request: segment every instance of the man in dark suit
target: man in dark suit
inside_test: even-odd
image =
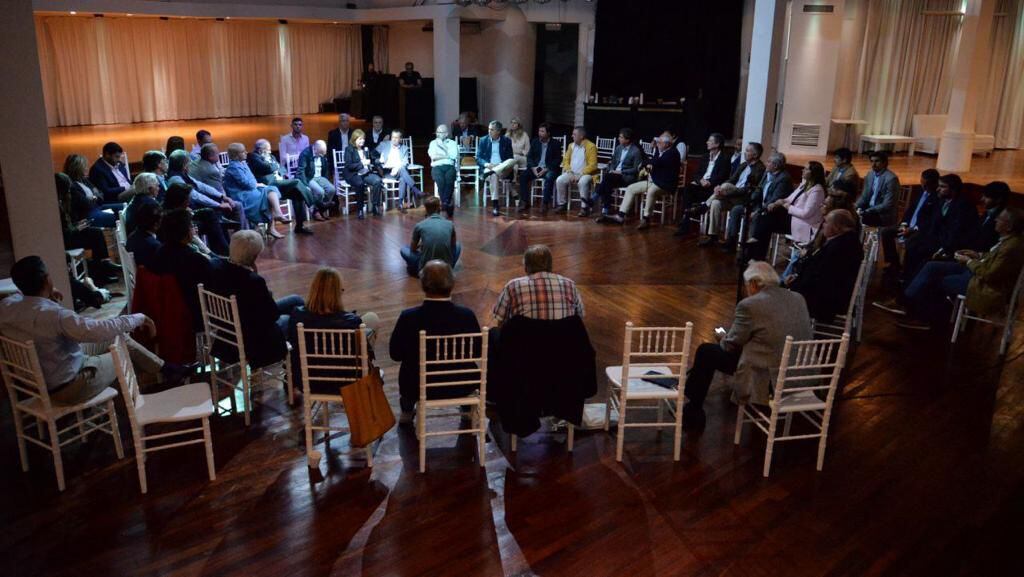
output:
[[[376,149],[384,142],[388,140],[390,136],[390,131],[385,130],[383,117],[379,115],[375,115],[372,119],[371,124],[371,129],[367,135],[367,143],[371,148]]]
[[[390,339],[389,352],[393,360],[401,363],[399,381],[401,414],[400,423],[407,424],[412,422],[415,405],[419,397],[419,334],[421,330],[432,336],[480,332],[480,326],[472,309],[451,303],[451,293],[454,286],[454,275],[450,266],[442,260],[433,260],[426,263],[420,273],[421,286],[425,294],[425,301],[419,306],[404,310],[397,321]],[[431,392],[439,393],[438,398],[462,396],[463,392],[451,387],[444,387]],[[436,398],[431,393],[430,398]]]
[[[907,243],[904,260],[903,282],[906,286],[914,278],[928,260],[950,260],[958,250],[971,248],[976,241],[978,230],[978,215],[974,204],[962,194],[962,181],[957,174],[948,174],[940,177],[937,192],[938,199],[934,214],[928,222],[929,226],[916,235]]]
[[[499,216],[500,195],[501,191],[498,187],[499,180],[511,180],[515,165],[510,137],[503,135],[503,125],[497,121],[491,121],[488,126],[488,136],[478,139],[476,155],[476,162],[481,172],[481,178],[487,181],[485,188],[489,187],[492,204],[492,216]]]
[[[226,297],[236,295],[238,309],[248,364],[254,368],[268,366],[284,359],[286,352],[286,338],[289,316],[293,309],[305,305],[301,296],[293,295],[275,300],[256,267],[256,260],[265,245],[261,236],[256,230],[243,230],[236,233],[231,237],[229,259],[214,261],[208,290]],[[214,355],[231,361],[230,354],[220,350],[214,345]]]
[[[122,193],[129,192],[132,188],[132,183],[127,165],[123,160],[123,148],[115,142],[108,142],[103,147],[101,157],[94,162],[89,172],[89,181],[103,193],[103,202],[108,203],[123,202],[118,199]]]
[[[922,230],[928,230],[938,204],[937,193],[940,175],[936,169],[927,169],[921,173],[921,191],[915,195],[907,206],[899,225],[882,227],[879,232],[880,239],[886,263],[886,269],[889,274],[896,274],[900,269],[899,255],[896,243],[898,238],[907,243],[913,243],[912,238]]]
[[[874,151],[869,156],[871,163],[871,169],[865,177],[863,190],[857,204],[857,210],[860,216],[862,224],[869,226],[890,226],[895,224],[896,214],[896,201],[900,185],[898,177],[888,169],[888,154],[881,151]]]
[[[781,210],[770,210],[769,206],[776,201],[788,197],[793,190],[792,180],[785,168],[787,158],[781,153],[776,152],[770,156],[766,171],[750,200],[751,214],[749,228],[752,232],[745,249],[748,259],[763,260],[767,254],[772,232],[787,230],[791,219],[787,211]],[[735,206],[730,213],[730,219],[735,218],[737,223],[742,216],[744,206]]]
[[[534,180],[538,178],[543,179],[542,213],[546,214],[551,207],[555,182],[559,174],[562,154],[561,148],[557,141],[551,140],[550,129],[548,123],[541,123],[538,127],[538,137],[532,140],[527,159],[527,166],[520,179],[520,194],[519,211],[524,212],[529,210],[531,202],[530,191]]]
[[[350,116],[346,113],[340,113],[339,118],[338,127],[329,131],[327,141],[328,155],[333,162],[335,155],[335,151],[342,151],[349,146],[351,137]]]
[[[855,216],[848,211],[842,209],[829,212],[824,219],[822,230],[825,240],[819,249],[803,258],[796,266],[796,273],[784,279],[784,283],[793,291],[800,293],[805,299],[810,316],[817,322],[831,323],[835,315],[847,311],[863,256],[863,248],[857,231]]]
[[[132,254],[136,265],[145,267],[152,270],[155,256],[161,245],[157,235],[161,220],[161,208],[154,204],[148,204],[140,207],[135,216],[136,224],[136,230],[126,239],[125,249]]]
[[[703,204],[712,195],[714,188],[728,179],[730,174],[730,156],[723,151],[725,139],[721,133],[712,133],[706,142],[708,153],[703,157],[695,178],[687,184],[682,196],[684,215],[690,213],[695,206]],[[684,216],[680,221],[676,235],[681,236],[689,232],[690,220]]]
[[[643,210],[637,229],[642,230],[649,228],[650,219],[656,198],[660,195],[673,195],[677,186],[681,161],[677,147],[673,145],[671,137],[667,131],[654,139],[655,149],[653,156],[646,159],[647,180],[635,182],[627,187],[617,214],[609,216],[602,215],[596,222],[611,222],[617,224],[624,224],[626,216],[630,213],[634,199],[641,195],[644,197]]]
[[[633,142],[634,134],[631,128],[622,128],[618,136],[618,140],[599,183],[591,199],[582,199],[584,211],[589,214],[593,204],[600,198],[602,202],[602,214],[607,215],[611,207],[614,190],[620,187],[626,187],[637,181],[639,174],[640,168],[644,160],[644,152]]]
[[[999,216],[1006,207],[1011,193],[1009,186],[1006,182],[994,181],[986,185],[982,191],[982,199],[985,209],[977,236],[974,248],[975,252],[984,253],[991,249],[999,240],[1000,236],[996,229],[996,222]]]
[[[735,169],[727,181],[715,187],[712,196],[705,202],[708,208],[707,227],[705,231],[706,238],[699,242],[698,246],[711,246],[717,243],[723,212],[732,216],[732,208],[746,204],[764,175],[765,166],[761,159],[763,148],[759,142],[750,142],[744,147],[743,161]],[[728,225],[726,229],[726,237],[725,250],[734,249],[738,232],[738,219],[728,218]]]

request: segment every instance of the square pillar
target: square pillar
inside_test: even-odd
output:
[[[460,62],[460,20],[459,16],[441,15],[433,18],[433,57],[435,104],[435,125],[448,124],[458,116],[460,95],[459,86]]]

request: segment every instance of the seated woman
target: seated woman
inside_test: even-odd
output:
[[[229,165],[224,169],[223,178],[224,192],[233,200],[241,204],[250,223],[269,223],[268,234],[276,240],[285,236],[275,230],[273,223],[291,224],[291,219],[286,219],[281,211],[279,191],[274,187],[266,185],[257,181],[246,161],[247,153],[244,145],[240,143],[233,143],[228,146]]]
[[[345,148],[343,156],[342,176],[351,187],[355,195],[358,208],[358,214],[357,218],[361,220],[365,218],[365,211],[364,207],[367,191],[371,191],[371,199],[372,213],[378,216],[382,187],[382,180],[379,175],[380,167],[376,152],[366,146],[365,132],[357,128],[352,133],[350,140],[350,146]]]
[[[147,204],[139,208],[136,217],[136,230],[126,239],[125,249],[132,254],[135,260],[136,266],[141,266],[152,270],[156,255],[162,245],[158,237],[162,214],[162,210],[159,206]]]
[[[861,224],[857,216],[854,199],[856,185],[848,180],[835,180],[829,188],[821,208],[822,220],[831,212],[837,210],[847,210],[854,218],[856,231],[859,236]],[[785,279],[798,272],[801,260],[820,249],[826,240],[823,230],[820,226],[810,243],[799,247],[792,253],[790,261],[781,278]]]
[[[179,208],[165,212],[162,217],[158,235],[162,245],[153,256],[150,269],[157,274],[173,275],[177,281],[183,297],[192,317],[192,326],[194,331],[203,326],[197,288],[199,284],[209,284],[212,273],[211,259],[196,250],[193,245],[193,233],[191,217],[187,209]]]
[[[509,122],[508,135],[512,143],[513,157],[517,171],[527,168],[527,158],[531,142],[529,134],[524,131],[521,121],[517,118],[514,118]]]
[[[289,318],[288,339],[292,344],[292,366],[295,383],[301,383],[301,371],[299,353],[297,324],[302,323],[306,329],[357,329],[362,324],[366,324],[370,359],[373,359],[373,344],[376,338],[375,328],[379,322],[379,317],[374,312],[368,312],[360,317],[355,311],[347,312],[344,307],[342,297],[344,290],[340,273],[335,268],[321,268],[314,277],[310,287],[306,305],[295,308]],[[331,386],[329,390],[318,390],[316,382],[311,388],[312,392],[320,394],[338,394],[337,386]]]
[[[63,171],[71,180],[72,184],[70,188],[71,202],[71,215],[73,222],[89,220],[92,225],[102,228],[115,228],[117,220],[117,213],[124,209],[124,203],[104,203],[102,193],[88,180],[88,161],[83,155],[73,154],[67,157],[64,164]]]
[[[166,141],[164,153],[169,158],[172,152],[179,150],[186,150],[184,138],[180,136],[171,136]]]
[[[103,286],[117,282],[122,268],[110,260],[105,237],[101,228],[91,225],[89,220],[75,220],[72,205],[71,190],[73,186],[70,178],[65,173],[55,173],[55,180],[61,217],[64,244],[66,249],[81,249],[88,250],[91,255],[88,265],[90,275],[96,285]]]
[[[825,182],[824,169],[820,162],[810,161],[803,171],[801,184],[787,197],[780,199],[769,205],[769,210],[785,209],[790,215],[790,234],[798,245],[805,245],[811,241],[815,233],[820,230],[823,217],[821,208],[825,198]]]

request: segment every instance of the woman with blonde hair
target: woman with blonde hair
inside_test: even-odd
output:
[[[508,135],[512,143],[513,157],[516,166],[516,170],[525,169],[527,165],[527,158],[530,146],[530,138],[524,129],[521,121],[517,118],[513,118],[510,122],[508,131]]]
[[[295,308],[289,317],[288,338],[292,344],[291,359],[296,384],[301,382],[297,324],[301,323],[308,329],[357,329],[363,323],[367,328],[367,341],[370,348],[370,358],[373,358],[372,346],[376,338],[375,328],[379,323],[379,318],[376,313],[368,312],[360,316],[354,311],[346,311],[343,304],[344,285],[339,271],[328,266],[318,270],[312,281],[305,305]],[[331,390],[330,394],[335,394],[337,390]]]
[[[91,225],[102,228],[115,228],[117,220],[117,213],[125,208],[125,203],[104,203],[102,193],[88,180],[88,162],[85,156],[78,154],[71,154],[66,159],[62,171],[70,178],[72,185],[70,189],[70,216],[73,222],[88,220]]]

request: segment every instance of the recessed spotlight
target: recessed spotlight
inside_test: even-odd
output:
[[[228,16],[226,17],[225,18],[225,19],[229,19],[232,17]]]
[[[127,12],[126,16],[130,17],[134,15],[132,13],[128,13]]]
[[[70,11],[70,15],[77,15],[77,12],[75,11]]]

